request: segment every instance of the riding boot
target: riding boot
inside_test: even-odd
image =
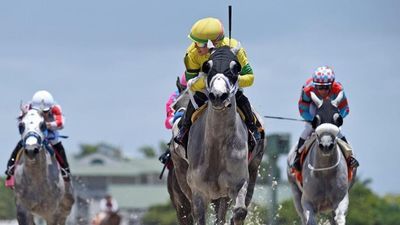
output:
[[[66,155],[65,150],[61,142],[58,143],[54,145],[53,146],[56,152],[56,158],[59,163],[61,167],[61,173],[64,180],[65,181],[69,182],[71,173],[70,175],[69,163],[68,163]]]
[[[300,161],[301,157],[300,157],[301,155],[299,151],[299,150],[303,145],[305,142],[305,140],[301,138],[299,138],[298,144],[295,151],[296,154],[292,165],[291,164],[291,168],[293,168],[297,170],[297,171],[301,171],[301,163]]]
[[[7,164],[7,168],[5,172],[5,173],[7,176],[7,180],[9,179],[14,175],[15,165],[16,158],[20,149],[23,147],[22,142],[23,141],[19,141],[13,151]]]
[[[253,137],[254,137],[255,141],[257,141],[261,139],[261,135],[260,132],[259,132],[254,120],[254,117],[250,103],[247,97],[243,95],[243,93],[242,92],[238,92],[236,95],[237,106],[238,106],[243,113],[245,117],[245,121],[246,125],[250,132]]]
[[[355,168],[359,166],[359,163],[357,159],[352,155],[350,155],[346,160],[349,167],[354,168]],[[344,135],[343,137],[339,138],[348,144],[348,142],[346,138],[345,137]]]
[[[182,119],[181,120],[182,123],[181,124],[178,135],[174,138],[174,141],[180,145],[186,148],[187,146],[188,139],[188,135],[192,122],[191,123],[191,118],[193,114],[195,111],[195,109],[192,103],[190,102],[189,101],[188,106]]]

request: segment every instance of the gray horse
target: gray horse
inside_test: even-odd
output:
[[[189,165],[189,162],[186,156],[186,153],[184,148],[173,141],[174,137],[178,134],[179,127],[178,129],[179,118],[174,124],[172,131],[173,135],[171,141],[170,149],[171,153],[171,158],[173,162],[173,169],[170,170],[168,176],[168,190],[172,201],[177,213],[179,224],[184,225],[190,225],[194,223],[193,218],[191,205],[192,193],[187,181],[187,173]],[[256,145],[253,150],[248,164],[249,180],[245,201],[246,208],[250,204],[254,190],[259,168],[264,152],[263,152],[265,141],[264,137],[266,137],[262,131],[262,138]],[[216,215],[217,219],[216,224],[223,224],[225,221],[225,216],[229,205],[230,199],[227,197],[222,197],[211,201],[214,205]],[[189,100],[188,90],[181,92],[179,99],[173,107],[176,111],[186,106]],[[261,117],[255,113],[261,124],[262,122]],[[239,48],[231,50],[235,53]]]
[[[31,108],[22,119],[21,128],[22,143],[24,147],[18,162],[15,171],[15,187],[14,191],[15,195],[17,211],[17,220],[20,225],[35,225],[33,215],[37,215],[41,217],[46,221],[48,225],[64,225],[67,217],[71,210],[74,201],[71,183],[63,181],[54,153],[51,155],[47,153],[46,146],[47,145],[44,133],[47,129],[41,112]]]
[[[294,198],[295,207],[301,219],[303,225],[317,225],[316,215],[321,212],[331,212],[329,219],[331,224],[340,225],[344,225],[349,202],[348,192],[352,184],[348,179],[348,169],[346,159],[342,153],[340,145],[341,141],[338,137],[340,123],[338,120],[339,116],[337,106],[343,96],[341,92],[336,99],[332,101],[328,100],[320,100],[313,92],[311,95],[313,101],[317,107],[316,111],[317,125],[315,132],[305,144],[309,148],[309,152],[305,158],[302,170],[302,185],[298,184],[295,177],[290,168],[290,160],[288,160],[287,174]],[[293,157],[294,151],[292,149],[289,159]]]
[[[171,154],[171,159],[173,163],[173,168],[170,169],[168,173],[167,184],[169,194],[173,205],[176,211],[178,221],[180,225],[189,225],[193,224],[193,218],[191,213],[190,194],[190,190],[187,184],[186,177],[186,172],[188,167],[188,163],[185,157],[185,149],[179,145],[174,142],[174,138],[179,131],[178,124],[181,118],[178,118],[174,123],[172,131],[172,136],[171,141],[169,146]],[[176,112],[180,111],[184,111],[189,101],[189,94],[187,90],[180,84],[178,76],[176,84],[179,91],[179,95],[176,101],[172,107]],[[187,195],[184,195],[186,191]],[[183,188],[185,192],[182,190]]]
[[[238,87],[238,77],[240,70],[240,64],[237,62],[236,57],[229,47],[225,47],[217,48],[211,55],[210,60],[203,65],[203,70],[207,75],[206,84],[209,104],[206,110],[192,126],[190,131],[187,152],[189,165],[187,171],[187,183],[190,188],[191,194],[191,203],[195,222],[200,225],[206,225],[206,213],[208,204],[214,200],[217,204],[217,216],[219,219],[218,223],[223,224],[224,222],[229,199],[233,199],[235,203],[233,211],[233,217],[231,221],[234,224],[244,224],[244,220],[247,214],[246,197],[249,184],[248,155],[248,137],[247,128],[237,111],[235,95]]]

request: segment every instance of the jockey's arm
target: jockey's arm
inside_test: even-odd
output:
[[[52,130],[58,130],[63,129],[64,123],[64,119],[62,113],[61,107],[58,105],[56,105],[52,107],[51,111],[52,115],[53,113],[54,121],[48,122],[48,128]]]
[[[298,106],[300,114],[304,120],[311,122],[312,121],[314,117],[310,112],[311,97],[308,95],[307,95],[306,91],[302,90],[301,96],[298,103]]]
[[[239,86],[240,88],[252,86],[254,82],[254,76],[253,71],[248,61],[246,53],[243,47],[238,51],[237,56],[237,58],[242,68],[240,73],[239,80]]]

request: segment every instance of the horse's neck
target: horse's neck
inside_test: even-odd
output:
[[[206,124],[205,123],[206,134],[212,134],[212,136],[216,137],[220,135],[234,134],[236,132],[226,132],[228,129],[228,131],[232,131],[235,129],[238,122],[237,117],[237,109],[236,105],[235,96],[233,96],[231,100],[231,106],[227,107],[223,110],[216,110],[210,105],[208,106]]]
[[[36,179],[42,179],[44,180],[46,176],[37,176],[47,174],[47,165],[46,154],[44,149],[42,149],[41,152],[37,153],[39,154],[34,162],[33,160],[32,162],[27,159],[24,159],[24,172],[25,174],[29,174]],[[25,157],[28,157],[24,155],[23,157],[27,158]]]
[[[315,143],[310,155],[311,156],[310,161],[311,164],[316,168],[325,168],[333,166],[338,162],[340,155],[339,149],[336,148],[340,148],[339,147],[336,143],[334,148],[332,151],[329,155],[323,155],[322,151],[320,151],[318,146],[317,143]]]

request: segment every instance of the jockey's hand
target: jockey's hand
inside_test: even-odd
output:
[[[46,122],[46,125],[47,129],[51,129],[52,127],[52,123],[50,122]]]
[[[175,113],[173,118],[173,122],[177,121],[176,120],[184,115],[184,112],[180,111],[179,111]]]

